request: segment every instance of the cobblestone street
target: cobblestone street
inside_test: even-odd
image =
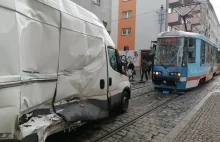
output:
[[[98,140],[104,142],[158,142],[163,140],[166,136],[172,132],[172,131],[191,110],[211,91],[218,90],[217,83],[220,77],[216,77],[216,78],[200,87],[194,89],[186,92],[185,94],[180,96],[173,94],[168,95],[164,95],[160,92],[154,91],[149,93],[143,94],[136,92],[134,92],[140,95],[133,94],[133,98],[131,99],[129,111],[126,114],[114,116],[105,120],[89,123],[75,130],[70,133],[61,133],[55,136],[50,138],[50,141],[59,141],[61,140],[65,142],[94,142]],[[204,106],[197,117],[190,123],[195,123],[196,128],[191,130],[191,125],[187,125],[184,129],[178,136],[175,140],[175,142],[182,140],[182,142],[185,141],[186,137],[191,139],[192,141],[196,141],[196,139],[202,139],[204,138],[208,140],[208,138],[213,137],[213,141],[218,141],[219,135],[218,129],[220,125],[215,125],[217,122],[219,117],[217,115],[219,111],[218,110],[220,106],[216,107],[217,103],[212,104],[208,103],[208,106]],[[132,123],[121,128],[120,127],[132,120],[138,116],[147,112],[150,112],[144,115]],[[220,96],[213,96],[208,100],[211,101],[220,102]],[[201,129],[203,128],[202,124],[208,121],[210,117],[216,117],[211,120],[215,123],[206,123],[206,129]],[[207,135],[205,137],[201,137],[207,133],[208,133],[210,127],[213,127],[213,134]],[[118,130],[108,137],[104,139],[99,140],[99,139],[115,130]],[[203,115],[211,110],[217,110],[215,114]],[[171,101],[155,110],[152,110],[159,106],[170,99]],[[212,136],[216,133],[216,137]],[[192,135],[195,133],[197,135]]]
[[[205,104],[197,113],[189,123],[181,132],[176,138],[174,141],[175,142],[185,142],[183,141],[198,142],[202,141],[205,142],[219,142],[220,140],[220,122],[219,124],[220,116],[220,103],[219,105],[220,99],[220,93],[214,93],[206,102]]]

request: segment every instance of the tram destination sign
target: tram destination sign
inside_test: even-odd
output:
[[[158,42],[161,43],[178,43],[178,38],[172,37],[170,38],[162,38],[158,39]]]

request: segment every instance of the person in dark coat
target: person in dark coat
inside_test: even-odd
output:
[[[150,61],[149,60],[147,70],[149,76],[151,74],[152,66],[152,62]]]
[[[141,68],[141,72],[142,70],[141,74],[141,78],[140,82],[143,82],[143,78],[145,74],[146,80],[147,82],[148,78],[148,63],[146,59],[143,59],[142,65]]]

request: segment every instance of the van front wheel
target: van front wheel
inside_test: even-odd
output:
[[[127,91],[125,91],[124,93],[123,91],[121,103],[120,107],[121,113],[123,113],[127,112],[129,104],[129,95]]]

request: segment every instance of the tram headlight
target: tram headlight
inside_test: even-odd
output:
[[[183,75],[181,73],[177,72],[172,72],[171,71],[170,76],[174,76],[181,77]]]
[[[162,74],[162,73],[157,71],[153,71],[153,75],[157,75],[158,76]]]

